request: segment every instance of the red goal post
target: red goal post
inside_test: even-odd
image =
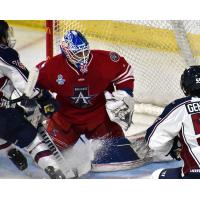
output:
[[[46,20],[46,55],[47,59],[53,57],[53,20]]]

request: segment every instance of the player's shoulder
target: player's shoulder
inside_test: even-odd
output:
[[[48,63],[55,62],[59,60],[64,58],[63,54],[58,54],[50,58],[47,58],[46,62]]]
[[[106,60],[116,63],[118,63],[122,57],[116,52],[112,51],[100,50],[91,50],[91,52],[96,58],[96,56],[101,57],[104,59],[108,59]]]
[[[150,129],[151,131],[153,126],[154,128],[155,124],[156,124],[160,122],[160,120],[164,119],[170,115],[172,113],[182,111],[184,108],[185,110],[185,104],[189,102],[191,102],[191,97],[187,96],[189,97],[185,97],[177,99],[168,104],[164,109],[162,113],[156,120],[152,127],[150,127],[149,131]]]
[[[63,55],[64,54],[59,54],[57,55],[56,55],[49,59],[47,59],[46,64],[51,65],[55,63],[60,62],[60,60],[61,60],[65,59]]]
[[[188,102],[189,101],[191,101],[192,97],[190,96],[185,97],[179,98],[171,102],[169,105],[176,106],[181,105]]]
[[[17,51],[15,50],[14,49],[2,44],[0,44],[0,57],[1,61],[6,63],[7,64],[13,65],[13,61],[15,61],[19,59],[19,56]]]
[[[52,67],[50,66],[55,67],[55,64],[61,59],[63,59],[63,55],[61,54],[59,54],[50,58],[47,58],[47,60],[45,60],[39,63],[36,67],[39,69],[46,68],[44,69],[49,68]]]
[[[188,96],[186,97],[180,98],[173,101],[166,106],[164,111],[167,113],[180,107],[185,105],[186,103],[191,102],[192,97]]]

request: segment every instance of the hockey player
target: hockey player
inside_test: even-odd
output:
[[[199,136],[200,132],[200,66],[192,66],[184,70],[180,80],[181,87],[184,93],[188,97],[178,99],[166,106],[162,114],[158,118],[152,126],[148,128],[146,135],[146,139],[148,142],[150,148],[156,151],[159,151],[166,155],[170,154],[172,158],[179,160],[183,160],[183,165],[182,167],[167,169],[162,169],[156,170],[153,174],[153,178],[168,179],[200,179],[200,140]]]
[[[131,124],[132,120],[132,115],[134,107],[133,94],[134,81],[133,70],[124,58],[114,52],[99,50],[90,50],[88,41],[78,30],[69,30],[64,36],[60,46],[62,53],[46,61],[42,62],[37,66],[40,70],[38,82],[41,87],[57,94],[56,98],[60,105],[60,111],[55,113],[48,123],[48,131],[57,146],[62,150],[67,149],[75,144],[83,133],[87,139],[100,139],[105,144],[97,154],[92,165],[115,163],[126,163],[127,165],[139,159],[130,146],[130,142],[125,137],[122,129],[127,130]]]
[[[4,20],[0,20],[0,101],[0,138],[3,139],[0,144],[0,148],[5,150],[7,147],[8,151],[8,155],[13,162],[19,167],[26,167],[26,160],[20,152],[14,148],[10,147],[10,144],[14,144],[19,147],[25,149],[32,157],[35,162],[52,178],[65,178],[65,177],[59,168],[57,162],[52,153],[44,142],[40,135],[37,135],[37,131],[32,124],[28,122],[25,118],[21,108],[14,104],[12,104],[11,97],[14,90],[18,90],[19,92],[23,93],[25,89],[27,83],[28,71],[23,65],[20,61],[18,54],[13,48],[13,44],[11,38],[10,39],[11,30],[8,24]],[[33,92],[33,97],[37,97],[41,107],[43,114],[48,115],[50,114],[47,108],[50,107],[56,108],[54,102],[55,102],[52,98],[46,99],[42,92],[39,88],[35,88]],[[29,99],[24,97],[23,101],[23,105],[26,106],[30,101]]]

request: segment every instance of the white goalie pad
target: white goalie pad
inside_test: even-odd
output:
[[[105,97],[107,101],[106,104],[106,109],[109,117],[111,121],[115,122],[121,126],[125,131],[129,128],[132,122],[132,117],[134,109],[134,103],[133,98],[124,91],[120,90],[117,90],[111,94],[110,92],[106,91],[105,93]]]

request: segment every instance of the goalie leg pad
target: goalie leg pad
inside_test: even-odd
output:
[[[110,121],[111,120],[107,117],[104,121],[100,123],[96,123],[96,125],[94,122],[90,124],[86,124],[88,125],[84,128],[90,130],[84,134],[89,139],[104,139],[115,138],[124,137],[124,133],[123,133],[122,129],[117,123]]]
[[[67,149],[75,144],[78,140],[80,136],[80,135],[75,132],[71,126],[66,123],[65,124],[65,128],[64,126],[62,127],[58,125],[55,121],[50,119],[48,122],[47,132],[48,132],[51,138],[58,148],[62,151]]]
[[[132,148],[131,148],[129,140],[123,137],[115,137],[117,138],[107,139],[102,141],[102,146],[96,153],[94,161],[93,159],[93,164],[99,164],[118,163],[122,163],[134,161],[139,159],[139,158]]]

